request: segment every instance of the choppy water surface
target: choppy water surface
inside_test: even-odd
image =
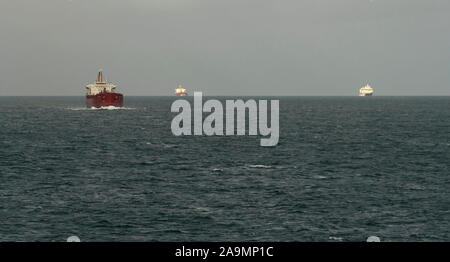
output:
[[[0,103],[0,241],[64,241],[68,236],[77,235],[84,241],[363,241],[370,235],[377,235],[384,241],[450,241],[450,138],[450,97],[376,97],[368,98],[312,97],[280,98],[280,144],[274,148],[259,147],[259,137],[174,137],[170,129],[170,123],[175,114],[169,112],[173,97],[126,97],[126,110],[85,110],[83,98],[57,97],[1,97]]]

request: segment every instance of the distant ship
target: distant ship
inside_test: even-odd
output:
[[[183,87],[179,84],[177,88],[175,90],[175,95],[180,96],[186,96],[188,95],[185,88],[181,88]]]
[[[359,96],[373,96],[373,94],[374,92],[372,87],[368,84],[367,85],[362,87],[363,88],[360,88],[359,92]]]
[[[88,89],[86,96],[86,106],[89,108],[98,108],[110,106],[119,107],[123,107],[123,95],[115,92],[116,87],[117,86],[104,80],[102,71],[100,70],[98,74],[97,79],[95,83],[86,85],[86,89]]]

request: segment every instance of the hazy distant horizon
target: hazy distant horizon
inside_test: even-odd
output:
[[[331,97],[336,98],[343,97],[341,98],[357,97],[361,97],[357,95],[207,95],[203,94],[203,98],[208,98],[221,97],[225,98],[228,97],[237,99],[241,98],[276,97],[293,97],[291,98],[300,97]],[[421,97],[435,97],[433,98],[442,97],[450,97],[450,95],[377,95],[379,96],[374,95],[366,98],[362,97],[359,99],[372,99],[375,97],[412,97],[412,98],[416,97],[420,98]],[[4,95],[0,97],[33,97],[69,97],[73,98],[78,97],[85,99],[85,94],[83,93],[79,95]],[[172,97],[178,99],[186,99],[190,97],[195,97],[191,95],[181,97],[171,94],[173,95],[125,95],[125,98],[152,97]]]
[[[118,85],[118,91],[127,96],[171,96],[179,82],[191,93],[201,91],[207,96],[357,96],[359,88],[367,83],[372,85],[376,96],[450,96],[450,39],[447,33],[450,28],[450,2],[442,0],[306,0],[302,1],[238,0],[67,0],[12,0],[0,2],[0,31],[3,37],[0,52],[0,96],[84,96],[86,84],[93,82],[100,67],[108,80]]]

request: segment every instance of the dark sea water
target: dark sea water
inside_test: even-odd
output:
[[[450,97],[302,97],[280,98],[280,143],[276,148],[259,147],[260,137],[238,136],[209,137],[203,136],[174,137],[169,126],[175,114],[169,111],[175,97],[126,97],[126,110],[86,110],[83,97],[0,97],[0,241],[65,241],[70,235],[77,235],[84,241],[365,241],[368,236],[375,235],[386,241],[450,241]]]

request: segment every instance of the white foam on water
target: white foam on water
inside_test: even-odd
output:
[[[272,166],[264,165],[256,164],[258,165],[248,165],[248,167],[253,168],[272,168]]]
[[[177,147],[177,145],[175,144],[168,144],[162,143],[162,146],[165,148],[170,148]]]
[[[329,240],[339,241],[343,241],[343,238],[341,237],[337,237],[331,236],[330,235]]]
[[[107,106],[106,107],[94,108],[96,107],[91,107],[91,109],[102,110],[133,110],[134,108],[123,107]]]
[[[145,144],[153,147],[166,148],[173,148],[179,146],[176,144],[171,144],[161,143],[163,142],[159,143],[145,142]]]
[[[89,108],[82,107],[84,108],[79,107],[81,108],[66,108],[66,109],[74,111],[79,111],[88,110],[92,110]]]
[[[381,242],[381,239],[379,237],[375,236],[371,236],[367,238],[366,242]]]
[[[80,238],[76,236],[69,236],[71,237],[67,238],[67,242],[81,242]]]

